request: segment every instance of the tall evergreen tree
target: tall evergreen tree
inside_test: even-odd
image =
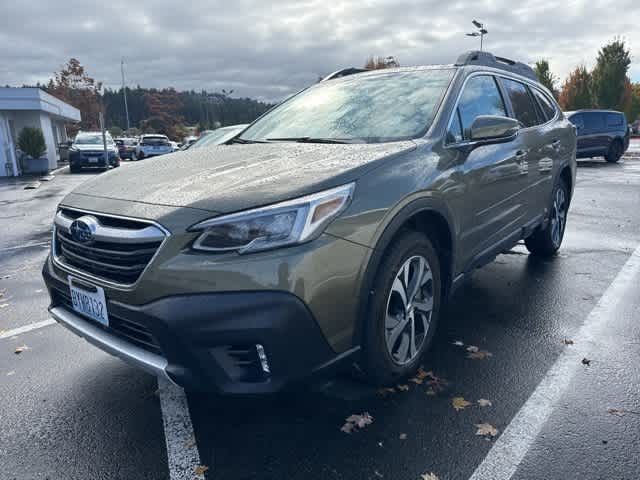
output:
[[[534,70],[541,84],[543,85],[551,91],[555,98],[558,98],[558,92],[556,87],[557,77],[551,72],[549,63],[547,59],[542,59],[537,61],[535,65]]]
[[[623,40],[616,39],[600,49],[592,75],[592,90],[594,98],[594,102],[597,107],[624,110],[625,93],[625,89],[627,81],[627,73],[631,62],[630,53],[626,47]]]

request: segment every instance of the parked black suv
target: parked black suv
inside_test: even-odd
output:
[[[609,110],[580,110],[564,113],[577,128],[577,158],[589,158],[602,156],[609,162],[616,163],[628,148],[630,135],[625,114],[621,112]]]

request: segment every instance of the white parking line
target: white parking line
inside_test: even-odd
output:
[[[578,369],[582,367],[581,360],[588,356],[589,349],[597,344],[598,340],[607,328],[610,321],[614,319],[620,300],[633,289],[636,290],[640,284],[640,246],[632,254],[589,315],[577,334],[571,338],[575,343],[562,353],[526,402],[514,417],[487,455],[471,476],[469,480],[507,480],[512,477],[543,427]]]
[[[49,246],[51,242],[49,241],[45,241],[47,242],[41,242],[22,245],[18,245],[10,247],[0,248],[0,252],[6,251],[19,250],[17,249],[31,248],[39,246]]]
[[[185,393],[183,389],[173,384],[165,378],[159,377],[158,382],[159,392],[164,428],[169,470],[171,480],[190,480],[194,479],[203,480],[205,474],[199,474],[195,471],[200,465],[200,459],[196,442]]]
[[[37,322],[20,327],[11,330],[5,331],[0,331],[0,339],[9,338],[34,330],[42,328],[56,323],[56,321],[51,318],[43,321]]]

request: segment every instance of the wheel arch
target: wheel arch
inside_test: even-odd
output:
[[[437,252],[440,261],[442,284],[442,299],[446,299],[450,292],[454,274],[455,257],[456,247],[454,223],[452,215],[444,202],[432,197],[412,200],[391,217],[384,227],[376,242],[363,274],[360,290],[357,324],[354,330],[354,345],[361,345],[364,338],[365,327],[368,316],[369,299],[374,293],[373,286],[376,275],[386,252],[397,237],[407,230],[426,234]]]

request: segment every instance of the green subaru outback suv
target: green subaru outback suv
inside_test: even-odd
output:
[[[205,389],[228,393],[274,392],[293,382],[339,366],[356,364],[372,383],[387,384],[414,372],[433,338],[443,303],[464,278],[522,239],[533,254],[552,256],[561,245],[575,178],[576,131],[528,66],[478,51],[462,55],[455,64],[364,72],[351,68],[292,96],[249,126],[225,145],[180,152],[111,172],[83,184],[62,201],[55,217],[52,251],[42,271],[51,297],[50,314],[66,327],[111,354],[190,389]]]

